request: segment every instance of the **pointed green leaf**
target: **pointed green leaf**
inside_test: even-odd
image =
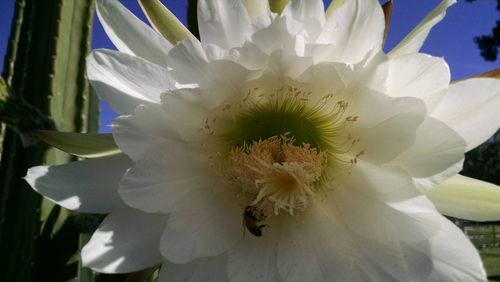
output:
[[[500,220],[500,186],[460,175],[455,175],[431,190],[427,192],[427,196],[435,205],[439,212],[449,216],[476,221],[496,221]]]
[[[139,3],[143,11],[154,28],[166,38],[170,43],[175,44],[183,40],[191,38],[194,39],[194,35],[181,23],[175,15],[158,0],[138,0]]]
[[[3,94],[7,92],[7,86],[3,78],[1,76],[0,79],[0,95],[5,95]]]
[[[288,2],[290,0],[269,0],[269,6],[271,11],[278,14],[282,14],[281,13]]]
[[[43,141],[44,143],[57,148],[69,154],[86,158],[93,158],[107,156],[121,153],[121,151],[116,144],[111,134],[89,134],[65,132],[39,130],[35,132],[36,137]]]
[[[424,43],[431,29],[438,23],[443,19],[446,13],[446,9],[450,6],[456,3],[456,0],[442,0],[440,4],[419,23],[398,45],[393,49],[389,52],[389,56],[396,57],[404,55],[418,52]]]

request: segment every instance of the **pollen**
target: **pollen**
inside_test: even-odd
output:
[[[281,209],[293,215],[295,210],[304,210],[307,206],[310,199],[319,187],[318,183],[326,164],[326,155],[315,148],[311,148],[309,144],[294,145],[294,140],[285,135],[256,141],[251,144],[233,148],[229,157],[231,170],[232,182],[239,187],[253,199],[252,206],[256,206],[263,210],[272,210],[274,214],[278,214]]]

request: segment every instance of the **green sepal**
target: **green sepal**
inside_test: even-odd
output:
[[[427,197],[433,202],[439,212],[446,215],[458,218],[475,221],[500,221],[500,187],[494,184],[467,177],[458,174],[449,178],[433,188],[426,193]]]
[[[0,78],[0,98],[1,96],[2,100],[5,100],[4,96],[5,98],[7,95],[7,86],[3,78],[1,76]]]
[[[289,1],[290,0],[269,0],[269,6],[271,11],[278,14],[281,14],[284,8]]]
[[[94,158],[108,156],[117,154],[121,152],[114,140],[112,134],[90,134],[54,131],[42,130],[34,131],[35,136],[45,143],[61,150],[69,154],[85,158]]]
[[[158,0],[138,0],[139,3],[143,11],[147,17],[149,21],[157,31],[163,35],[167,40],[173,44],[177,44],[176,43],[186,39],[195,39],[195,37],[178,19],[175,15]]]

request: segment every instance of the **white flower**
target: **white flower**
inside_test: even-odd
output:
[[[444,15],[445,9],[455,1],[444,1],[399,45],[388,55],[382,52],[384,16],[377,0],[347,0],[341,5],[333,5],[325,15],[322,0],[291,0],[280,15],[271,13],[266,0],[255,1],[250,7],[249,1],[200,0],[198,12],[201,41],[189,38],[174,45],[136,18],[116,1],[98,0],[98,13],[107,33],[120,51],[94,50],[88,57],[88,75],[93,87],[121,116],[113,122],[113,137],[124,154],[91,159],[56,167],[34,167],[28,172],[27,179],[33,188],[62,206],[83,212],[110,213],[82,251],[82,260],[88,266],[103,272],[130,272],[162,263],[159,281],[394,281],[481,281],[486,279],[479,255],[461,231],[439,213],[426,195],[426,191],[460,172],[465,152],[486,141],[500,126],[500,80],[482,78],[470,79],[450,84],[449,68],[444,60],[417,52],[429,31]],[[483,218],[500,217],[493,206]]]

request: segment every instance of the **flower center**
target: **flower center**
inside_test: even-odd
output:
[[[273,214],[277,216],[281,210],[291,214],[306,209],[311,198],[321,191],[331,190],[331,172],[338,168],[345,168],[355,164],[357,156],[351,158],[347,152],[360,140],[348,134],[350,125],[358,120],[357,116],[344,115],[349,104],[332,94],[327,94],[310,102],[311,92],[292,81],[284,86],[272,91],[253,86],[244,97],[238,97],[220,106],[217,119],[208,117],[202,130],[216,138],[221,150],[217,150],[217,155],[212,155],[222,176],[228,181],[231,187],[235,187],[239,190],[247,221],[254,227],[258,227],[257,220]]]
[[[320,179],[326,164],[326,155],[306,143],[299,146],[294,145],[294,140],[284,135],[277,137],[271,137],[264,140],[254,141],[249,145],[233,148],[230,154],[231,174],[235,183],[254,200],[251,205],[257,207],[261,210],[267,210],[271,208],[276,215],[280,209],[286,210],[292,215],[295,209],[302,210],[307,207],[308,200],[317,188],[316,184]]]

